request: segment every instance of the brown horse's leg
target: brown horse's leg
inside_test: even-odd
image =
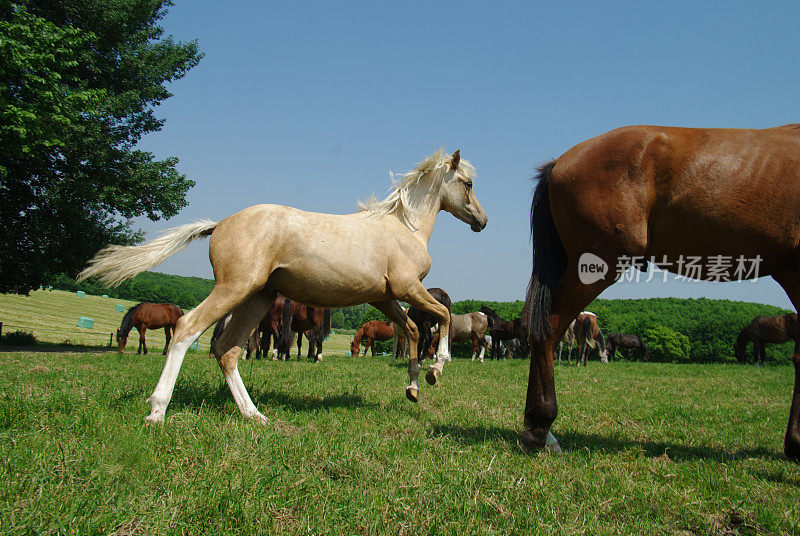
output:
[[[601,280],[591,285],[584,285],[577,279],[578,269],[577,264],[568,264],[565,274],[557,286],[549,318],[551,333],[541,341],[531,341],[531,359],[524,415],[525,430],[521,434],[525,446],[533,450],[538,450],[548,446],[555,452],[561,452],[555,437],[550,433],[550,428],[557,415],[558,410],[555,391],[553,353],[556,342],[562,339],[569,325],[586,306],[614,281]]]
[[[301,359],[301,350],[303,337],[304,335],[302,329],[301,330],[297,332],[297,349],[298,353],[297,356],[299,362]]]
[[[142,352],[145,356],[148,352],[146,345],[145,335],[146,329],[146,327],[142,325],[139,329],[140,339],[140,344],[139,348]]]
[[[168,325],[164,327],[166,341],[164,349],[162,353],[162,355],[166,355],[168,350],[168,347],[170,343],[171,339],[171,335],[170,326]]]
[[[795,374],[793,392],[788,423],[784,439],[784,452],[788,459],[796,463],[800,463],[800,339],[795,334],[795,344],[792,359]],[[792,302],[796,310],[800,312],[800,274],[773,275],[773,277],[783,288]]]
[[[408,316],[397,300],[377,302],[369,303],[382,312],[400,328],[407,339],[409,384],[406,388],[406,397],[413,402],[417,402],[419,397],[419,391],[418,378],[420,370],[417,351],[420,335],[419,331],[415,323]]]

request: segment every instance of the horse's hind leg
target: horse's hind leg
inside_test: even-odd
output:
[[[531,340],[531,359],[524,414],[525,429],[522,433],[523,442],[529,447],[536,450],[546,447],[557,454],[561,452],[560,446],[550,431],[551,426],[557,415],[558,409],[555,391],[553,352],[556,342],[562,339],[570,324],[584,308],[606,288],[614,282],[601,280],[591,285],[584,285],[577,279],[578,269],[577,264],[568,264],[564,276],[556,287],[548,320],[552,331],[541,341]]]
[[[788,423],[784,439],[784,454],[793,462],[800,463],[800,339],[796,338],[792,360],[795,374],[793,392]],[[800,274],[792,273],[791,274],[773,275],[773,277],[783,288],[792,302],[796,310],[800,313]]]
[[[148,352],[146,345],[145,335],[146,329],[143,325],[139,330],[140,336],[140,344],[139,348],[143,355],[146,355]]]
[[[173,343],[169,349],[163,371],[153,392],[149,399],[151,406],[151,412],[144,420],[153,423],[163,422],[166,409],[171,398],[176,380],[186,352],[191,345],[201,336],[203,332],[222,318],[230,311],[246,300],[253,290],[245,286],[227,285],[218,282],[208,297],[194,309],[179,319],[174,332]]]
[[[238,371],[238,361],[243,349],[260,321],[275,298],[275,294],[267,290],[263,290],[251,296],[242,304],[233,310],[231,320],[212,349],[218,360],[221,369],[239,410],[243,417],[255,419],[265,424],[270,421],[259,412],[249,395]]]

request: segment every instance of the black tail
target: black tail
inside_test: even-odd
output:
[[[549,194],[549,180],[556,161],[553,161],[538,167],[538,182],[533,197],[531,208],[531,230],[533,246],[533,266],[531,279],[528,287],[523,314],[523,318],[528,328],[532,343],[540,343],[553,333],[549,320],[555,288],[565,273],[567,260],[565,251],[552,217]]]

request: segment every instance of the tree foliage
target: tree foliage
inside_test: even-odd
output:
[[[75,274],[98,249],[109,242],[123,244],[136,242],[142,237],[131,229],[130,219],[142,215],[154,220],[173,216],[186,204],[185,194],[195,184],[177,171],[177,158],[158,160],[151,153],[135,149],[143,134],[160,130],[165,122],[155,116],[153,108],[170,96],[164,84],[181,77],[201,59],[196,43],[175,43],[158,25],[170,3],[163,0],[22,0],[0,6],[0,210],[0,292],[26,293],[61,273]]]

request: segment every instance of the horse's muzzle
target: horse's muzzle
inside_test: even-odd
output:
[[[471,229],[475,232],[480,232],[486,226],[486,222],[483,222],[482,224],[475,222],[470,225]]]

